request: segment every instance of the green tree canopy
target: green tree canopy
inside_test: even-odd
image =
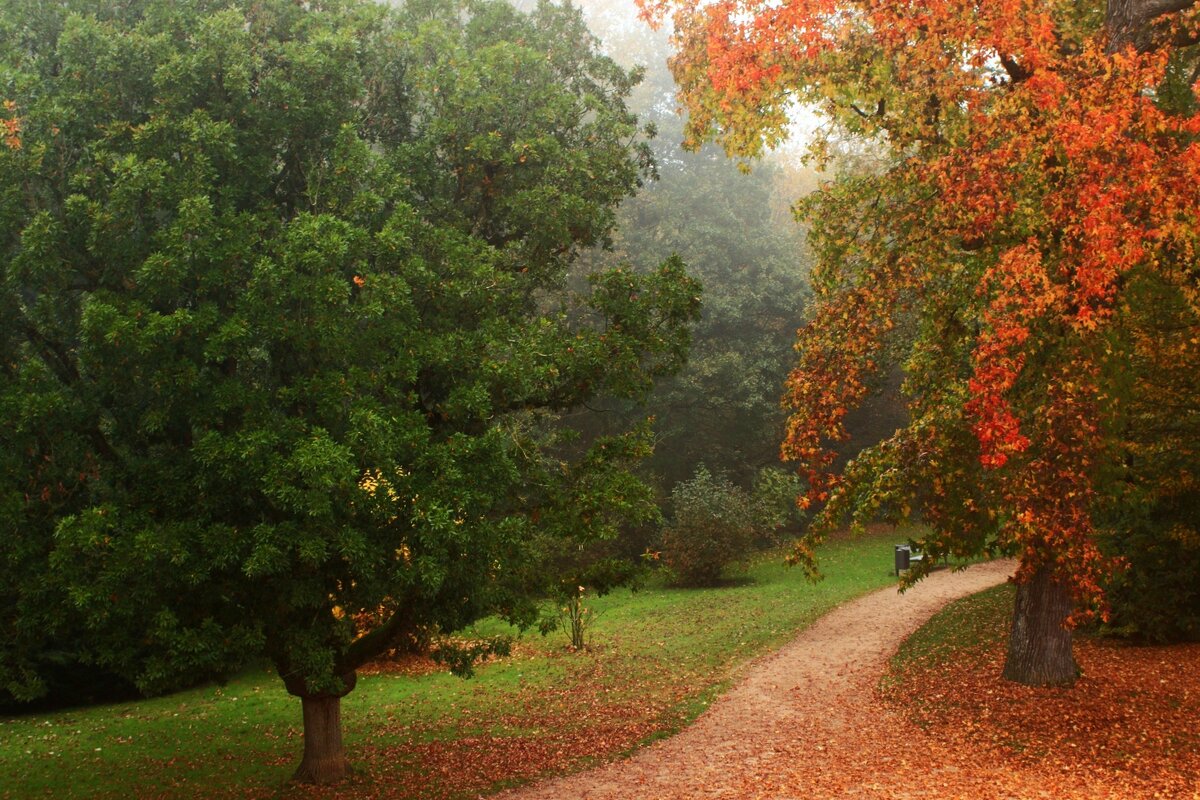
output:
[[[647,275],[615,270],[592,275],[583,292],[563,292],[565,273],[579,249],[605,240],[616,204],[652,173],[651,161],[624,101],[638,77],[601,57],[575,10],[544,4],[528,16],[494,2],[413,2],[395,12],[367,2],[71,2],[51,5],[29,0],[0,7],[0,70],[9,136],[0,153],[0,405],[10,423],[0,435],[0,569],[4,569],[0,686],[17,698],[37,695],[51,650],[71,641],[71,656],[132,677],[143,691],[160,691],[267,656],[305,707],[306,749],[298,777],[330,781],[344,773],[337,700],[353,687],[355,668],[415,629],[456,628],[486,612],[527,616],[527,541],[541,514],[602,533],[612,513],[637,507],[646,494],[627,471],[647,434],[600,442],[573,465],[546,456],[540,416],[573,407],[599,392],[631,396],[680,366],[698,293],[676,260]]]

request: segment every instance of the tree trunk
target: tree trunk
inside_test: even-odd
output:
[[[340,706],[341,698],[352,690],[356,682],[355,673],[341,677],[346,689],[340,693],[308,693],[301,682],[285,682],[290,693],[301,698],[304,727],[304,748],[302,760],[293,776],[293,780],[303,783],[316,784],[334,784],[349,776],[352,771],[343,746]]]
[[[1072,632],[1065,624],[1073,605],[1067,588],[1055,580],[1051,567],[1041,566],[1029,582],[1019,585],[1013,615],[1008,652],[1003,674],[1006,679],[1030,686],[1071,685],[1079,677],[1079,669],[1072,652]]]

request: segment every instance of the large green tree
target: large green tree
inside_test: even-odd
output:
[[[653,167],[625,101],[637,77],[602,57],[575,10],[544,4],[528,16],[493,2],[412,2],[395,11],[366,2],[83,0],[53,4],[18,0],[0,5],[0,85],[6,100],[0,166],[0,400],[8,424],[0,435],[0,568],[4,575],[0,683],[16,698],[39,693],[46,663],[65,658],[130,676],[144,691],[159,691],[267,656],[304,709],[305,749],[298,779],[334,781],[348,770],[340,732],[340,703],[362,662],[418,631],[452,629],[490,611],[518,618],[528,611],[528,542],[539,518],[582,535],[611,528],[611,510],[636,509],[646,495],[628,467],[644,450],[644,432],[598,443],[574,465],[545,455],[542,418],[602,392],[634,396],[681,363],[699,300],[677,261],[646,275],[613,270],[591,276],[585,291],[567,294],[562,282],[578,250],[604,241],[618,200],[634,192]]]

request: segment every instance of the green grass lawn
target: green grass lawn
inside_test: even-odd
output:
[[[893,582],[891,543],[905,540],[904,532],[881,531],[858,538],[828,542],[819,553],[826,578],[815,586],[773,553],[755,560],[744,579],[716,589],[690,590],[653,585],[636,593],[622,592],[592,602],[598,614],[588,651],[568,653],[563,635],[524,634],[510,657],[481,667],[474,679],[464,681],[445,673],[365,675],[342,704],[347,746],[359,774],[337,797],[465,797],[547,773],[575,770],[677,730],[703,710],[749,659],[775,648],[838,603]],[[285,797],[313,792],[285,785],[302,751],[300,704],[269,671],[250,671],[222,687],[208,686],[156,699],[0,720],[0,797]]]

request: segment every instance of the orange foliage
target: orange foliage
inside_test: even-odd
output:
[[[11,150],[19,150],[23,146],[20,136],[22,128],[22,121],[16,114],[16,104],[10,100],[4,100],[3,105],[3,111],[10,116],[0,120],[0,134],[3,138],[6,146]]]
[[[1112,379],[1133,356],[1110,335],[1130,272],[1147,269],[1177,287],[1200,310],[1196,221],[1200,214],[1200,117],[1194,91],[1182,99],[1167,92],[1174,68],[1192,72],[1200,27],[1195,3],[1118,3],[1016,0],[907,2],[870,0],[643,0],[643,9],[653,19],[672,18],[678,52],[673,61],[693,143],[714,138],[735,155],[752,156],[786,136],[788,107],[795,101],[816,104],[840,134],[854,134],[885,154],[885,165],[877,171],[829,184],[805,205],[819,262],[814,271],[816,309],[798,337],[799,364],[788,380],[784,402],[791,412],[783,456],[797,462],[811,485],[802,506],[824,503],[824,518],[904,515],[914,506],[935,526],[926,547],[934,558],[996,546],[1022,555],[1021,579],[1048,563],[1070,587],[1084,617],[1103,606],[1099,582],[1110,568],[1094,546],[1094,508],[1107,465],[1115,464],[1122,395]],[[845,417],[867,394],[885,351],[905,353],[911,423],[839,472],[832,443],[846,439]]]

